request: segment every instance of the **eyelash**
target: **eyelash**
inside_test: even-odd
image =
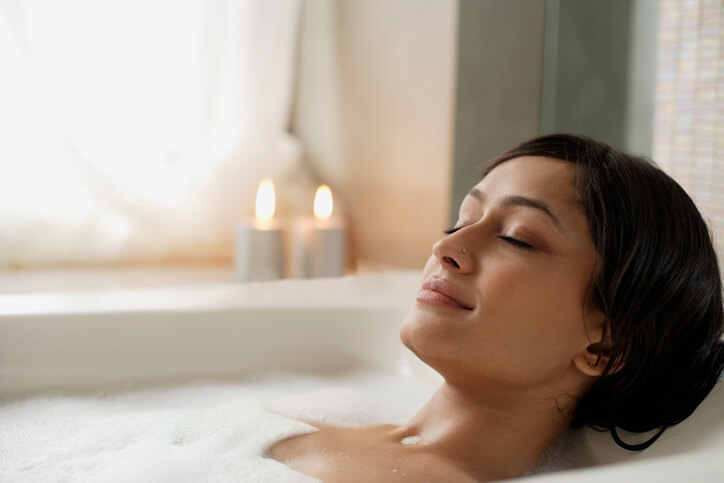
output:
[[[519,248],[527,250],[531,250],[535,248],[531,245],[515,238],[500,235],[498,237],[499,239]],[[443,231],[444,234],[449,235],[454,233],[464,227],[462,226],[458,227],[454,227]]]

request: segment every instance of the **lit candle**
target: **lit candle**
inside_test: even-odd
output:
[[[275,196],[273,184],[270,179],[263,179],[259,185],[256,200],[256,218],[252,221],[247,221],[236,227],[235,238],[234,265],[236,278],[241,281],[270,280],[282,278],[284,274],[284,253],[282,228],[278,222],[273,219],[275,208]]]
[[[298,278],[335,277],[344,275],[346,267],[346,234],[344,218],[337,216],[332,216],[333,210],[333,200],[330,188],[326,184],[317,188],[314,200],[314,218],[303,218],[297,221],[294,227],[294,241],[292,253],[293,261],[293,275]]]

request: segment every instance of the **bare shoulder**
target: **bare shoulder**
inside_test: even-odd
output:
[[[351,440],[350,434],[353,430],[356,436],[363,438],[367,435],[372,433],[376,427],[348,428],[328,425],[312,421],[301,419],[299,420],[314,427],[319,431],[295,436],[278,441],[268,451],[269,456],[294,468],[299,465],[308,465],[312,462],[325,459],[331,455],[343,456],[349,449]]]
[[[300,420],[318,429],[318,431],[294,436],[278,441],[268,450],[267,454],[274,459],[285,463],[296,458],[305,457],[312,453],[321,449],[324,450],[328,447],[325,442],[334,439],[334,435],[340,428],[333,427],[310,421]]]
[[[278,442],[268,452],[269,456],[304,474],[329,482],[345,481],[370,482],[422,481],[431,482],[471,482],[476,481],[445,459],[433,453],[412,450],[400,444],[395,444],[385,439],[384,435],[396,426],[390,425],[382,425],[357,428],[342,428],[304,421],[318,428],[316,432],[289,438]]]

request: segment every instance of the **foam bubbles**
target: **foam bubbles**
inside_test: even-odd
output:
[[[312,427],[290,418],[318,420],[332,424],[352,426],[383,423],[402,424],[426,401],[435,389],[434,385],[387,375],[361,373],[342,378],[325,378],[286,374],[268,374],[237,384],[199,384],[162,388],[151,388],[85,397],[43,397],[0,403],[0,474],[9,481],[96,481],[100,482],[291,481],[308,482],[313,480],[264,455],[273,443],[288,436],[313,431]]]
[[[421,442],[423,438],[421,437],[423,436],[416,435],[412,435],[414,436],[409,436],[402,439],[401,442],[404,445],[415,445]]]

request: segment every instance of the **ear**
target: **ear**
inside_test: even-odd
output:
[[[605,369],[609,364],[612,345],[610,335],[609,324],[600,312],[596,317],[597,321],[596,326],[598,330],[594,330],[590,335],[598,338],[599,342],[591,343],[581,351],[574,356],[573,362],[577,369],[582,373],[589,376],[598,377],[602,376]],[[619,362],[615,367],[612,373],[616,373],[625,365]]]
[[[608,342],[603,341],[588,345],[585,349],[581,351],[574,356],[573,363],[580,372],[586,375],[596,377],[600,377],[609,362],[609,355],[611,348]],[[616,372],[620,369],[616,367]]]

